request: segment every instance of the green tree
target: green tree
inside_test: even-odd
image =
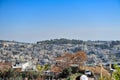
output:
[[[49,70],[50,69],[50,65],[48,64],[46,64],[42,67],[44,67],[44,70]]]
[[[116,80],[120,80],[120,67],[118,65],[114,65],[116,70],[116,71],[113,72],[113,78]]]
[[[36,64],[38,65],[36,66],[38,71],[39,71],[39,74],[38,74],[43,80],[43,73],[44,71],[49,69],[50,67],[50,65],[48,64],[46,64],[42,66],[40,64]]]
[[[59,74],[59,77],[65,78],[69,76],[70,74],[71,76],[71,73],[72,69],[70,68],[66,68],[62,71],[63,72]]]

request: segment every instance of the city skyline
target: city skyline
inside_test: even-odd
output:
[[[90,40],[120,40],[120,36],[119,38],[120,32],[120,1],[118,0],[69,0],[1,0],[0,3],[0,39],[3,40],[13,40],[23,42],[34,42],[44,40],[56,39],[63,38],[71,39]]]

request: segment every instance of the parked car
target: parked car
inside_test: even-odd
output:
[[[92,75],[92,72],[89,70],[85,70],[85,74],[88,75]]]

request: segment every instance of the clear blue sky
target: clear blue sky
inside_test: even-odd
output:
[[[26,42],[32,42],[49,39],[62,38],[74,39],[87,40],[120,40],[120,0],[0,0],[0,40],[12,40]]]

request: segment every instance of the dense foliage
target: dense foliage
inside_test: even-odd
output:
[[[113,78],[116,80],[120,80],[120,67],[116,65],[115,66],[116,71],[113,72]]]
[[[47,40],[38,42],[36,43],[40,44],[38,43],[45,44],[82,44],[84,42],[81,40],[76,40],[72,39],[72,40],[62,38],[60,39]]]

